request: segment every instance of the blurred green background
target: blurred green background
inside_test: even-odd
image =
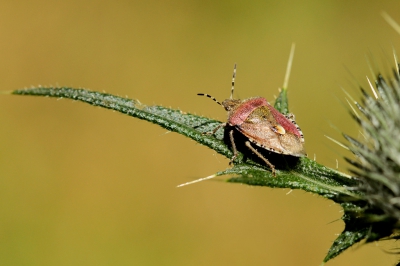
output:
[[[1,95],[0,100],[0,265],[319,265],[333,241],[343,228],[341,209],[332,202],[302,191],[264,188],[210,181],[177,189],[176,185],[211,174],[228,167],[228,160],[191,140],[148,123],[114,112],[67,100]],[[332,125],[357,137],[357,129],[348,114],[341,86],[357,96],[353,76],[366,85],[365,76],[370,74],[365,55],[371,53],[378,62],[391,60],[392,46],[399,50],[400,37],[379,15],[383,9],[400,22],[400,1],[166,1],[0,1],[0,89],[9,90],[39,85],[59,85],[85,88],[138,99],[145,104],[159,104],[222,120],[226,119],[225,111],[211,101],[195,96],[199,92],[209,93],[221,101],[229,96],[233,63],[238,63],[236,97],[264,96],[272,102],[283,82],[291,43],[296,42],[296,51],[289,86],[290,107],[305,135],[308,154],[322,164],[335,168],[337,159],[340,171],[348,171],[343,158],[345,151],[325,138],[324,133],[342,141],[340,133]],[[351,248],[327,265],[392,265],[397,257],[385,253],[395,247],[392,241]]]

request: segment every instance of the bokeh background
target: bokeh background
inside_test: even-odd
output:
[[[300,191],[264,188],[213,181],[208,181],[177,189],[176,185],[198,178],[207,176],[228,167],[228,160],[211,150],[175,133],[169,133],[157,126],[114,112],[67,100],[0,95],[0,265],[319,265],[333,241],[344,227],[340,206],[320,197]],[[342,158],[346,151],[326,139],[326,135],[342,140],[339,129],[357,137],[357,129],[349,117],[342,86],[358,98],[355,79],[366,86],[365,76],[370,75],[366,55],[372,54],[377,62],[391,60],[392,48],[400,49],[400,37],[380,16],[383,9],[400,22],[400,1],[186,1],[171,1],[0,1],[0,87],[3,91],[39,85],[59,85],[85,88],[138,99],[145,104],[159,104],[222,120],[227,119],[224,110],[208,99],[197,97],[198,92],[210,93],[221,101],[229,96],[233,63],[238,63],[236,96],[242,98],[260,95],[272,101],[282,86],[291,43],[296,42],[296,51],[289,86],[290,107],[305,135],[308,155],[323,164],[346,172],[348,167]],[[385,253],[397,246],[391,242],[352,247],[327,265],[392,265],[398,257]]]

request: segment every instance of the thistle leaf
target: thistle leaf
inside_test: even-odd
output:
[[[360,200],[360,195],[347,189],[358,185],[357,181],[349,176],[321,165],[310,159],[285,156],[277,154],[274,163],[277,167],[276,177],[273,176],[269,168],[248,154],[241,154],[234,162],[233,167],[215,174],[215,176],[229,176],[228,182],[260,186],[296,189],[301,189],[308,192],[314,193],[339,203],[344,207],[345,213],[360,207],[350,203],[343,206],[344,202],[352,201],[356,202]],[[158,125],[170,131],[179,133],[196,141],[208,147],[230,159],[233,155],[227,141],[223,128],[219,129],[214,135],[204,134],[212,131],[223,122],[160,106],[146,106],[137,100],[127,99],[109,94],[86,90],[63,87],[57,88],[50,87],[46,88],[40,87],[22,90],[15,90],[11,94],[19,95],[42,96],[60,98],[66,98],[114,110]],[[366,231],[365,227],[353,226],[350,231],[348,224],[352,224],[351,215],[344,216],[347,227],[334,243],[324,261],[326,261],[338,255],[344,250],[365,237],[361,232]],[[286,89],[282,89],[274,107],[284,113],[288,113],[288,109]]]
[[[288,99],[287,94],[287,90],[286,88],[282,88],[275,102],[274,107],[276,109],[283,114],[286,115],[289,113]]]

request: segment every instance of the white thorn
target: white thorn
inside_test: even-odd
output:
[[[396,31],[400,34],[400,25],[385,12],[382,12],[381,14],[388,24]]]
[[[176,187],[181,187],[195,183],[210,179],[214,178],[215,176],[216,178],[216,175],[212,175],[207,177],[202,178],[192,181],[181,184]]]
[[[359,131],[359,133],[367,142],[367,137],[362,133],[364,132]]]
[[[397,71],[397,74],[399,74],[399,68],[397,56],[395,49],[393,47],[393,53],[395,62],[395,66]]]
[[[287,89],[288,88],[288,84],[291,70],[294,54],[295,48],[295,43],[292,43],[290,54],[288,62],[285,76],[284,80],[283,89]]]
[[[366,79],[367,77],[368,82],[373,93],[375,98],[378,99],[378,96],[375,90],[375,89],[369,79],[367,75]]]
[[[348,151],[349,149],[349,148],[343,144],[336,140],[326,135],[323,135],[330,140],[343,148],[347,149]]]
[[[342,87],[341,88],[342,90],[351,101],[355,104],[357,104],[357,100],[356,102],[351,95]]]
[[[356,117],[360,119],[360,117],[356,111],[347,98],[345,98],[347,102],[352,110]]]

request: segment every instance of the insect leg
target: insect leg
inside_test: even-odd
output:
[[[271,168],[273,176],[275,177],[276,176],[275,167],[272,163],[271,163],[260,153],[253,147],[252,147],[250,142],[248,141],[246,141],[245,144],[249,149],[261,159]]]
[[[224,127],[228,124],[226,123],[222,123],[219,125],[214,129],[212,130],[214,131],[208,132],[204,132],[203,135],[213,135],[222,127]]]
[[[233,152],[234,154],[229,163],[230,164],[234,163],[233,162],[236,158],[238,154],[238,152],[235,144],[233,135],[234,131],[232,129],[229,133],[231,143]]]

